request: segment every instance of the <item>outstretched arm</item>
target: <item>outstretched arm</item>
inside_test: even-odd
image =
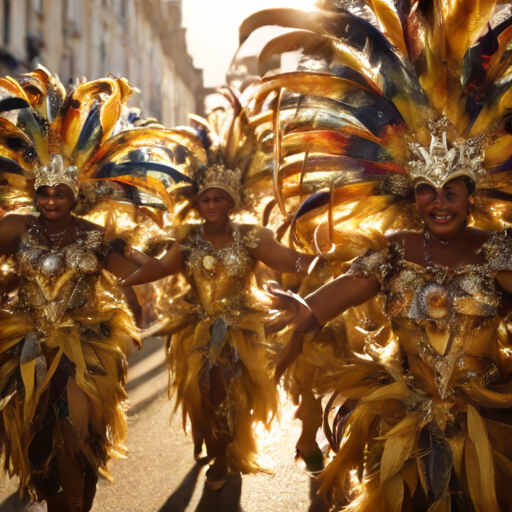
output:
[[[351,307],[360,305],[369,300],[379,292],[380,284],[375,275],[365,278],[348,275],[344,275],[323,286],[309,296],[304,300],[292,293],[274,290],[275,302],[275,307],[286,312],[266,324],[267,333],[276,332],[293,322],[296,326],[296,330],[300,332],[309,332],[332,320]]]
[[[374,275],[366,278],[349,275],[343,275],[318,289],[307,297],[306,301],[312,313],[318,321],[322,325],[335,318],[351,307],[356,307],[366,302],[378,294],[380,287],[380,283]]]
[[[152,257],[148,259],[141,267],[123,279],[120,283],[123,286],[131,286],[149,283],[163,278],[169,275],[175,274],[183,270],[183,262],[178,242],[174,243],[170,250],[160,259]]]
[[[259,242],[256,248],[251,250],[252,256],[274,270],[280,273],[299,273],[306,272],[315,258],[313,255],[299,253],[292,249],[286,247],[277,242],[272,231],[266,228],[259,228],[258,233]]]

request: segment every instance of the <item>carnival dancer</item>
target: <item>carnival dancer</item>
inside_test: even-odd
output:
[[[274,133],[278,154],[282,159],[303,156],[294,173],[286,163],[275,172],[275,190],[286,208],[295,211],[292,234],[297,245],[312,247],[329,259],[352,263],[348,274],[329,283],[307,299],[311,314],[297,301],[299,331],[315,330],[347,309],[380,295],[392,332],[384,349],[369,338],[360,351],[346,345],[338,358],[324,358],[325,373],[314,383],[318,392],[334,392],[333,406],[343,404],[332,418],[330,441],[337,454],[322,476],[323,491],[335,502],[355,511],[504,511],[512,509],[508,488],[512,481],[510,443],[510,354],[508,293],[510,289],[511,240],[506,229],[510,224],[510,172],[512,164],[508,43],[512,37],[510,9],[495,2],[341,2],[326,0],[312,13],[278,9],[256,14],[241,25],[241,41],[262,24],[275,23],[300,30],[281,36],[266,46],[264,56],[302,47],[301,70],[263,78],[253,101],[260,106],[271,94],[279,97],[274,117],[281,120],[283,131]],[[300,171],[302,200],[298,206],[287,199]],[[364,328],[369,335],[380,330],[379,323]]]
[[[133,170],[134,151],[164,146],[168,154],[179,136],[160,129],[145,128],[114,133],[118,117],[132,90],[125,79],[107,79],[81,83],[68,96],[61,83],[42,67],[16,81],[10,78],[1,79],[0,150],[2,161],[0,193],[3,207],[12,211],[0,221],[0,250],[2,257],[2,304],[0,312],[0,453],[5,458],[5,470],[19,477],[21,496],[29,494],[35,501],[46,501],[49,511],[89,511],[92,505],[99,473],[111,479],[106,463],[113,457],[125,457],[127,395],[124,390],[127,369],[126,356],[140,343],[133,317],[114,276],[124,277],[138,267],[123,257],[122,243],[106,242],[104,229],[72,212],[76,208],[87,212],[87,198],[96,204],[104,195],[122,197],[134,182],[123,164],[127,159]],[[148,190],[158,190],[143,178],[152,159],[148,158],[137,167],[136,185]],[[17,213],[15,208],[29,205],[33,200],[40,214]]]
[[[170,319],[176,326],[169,348],[169,361],[178,405],[182,405],[184,418],[188,416],[191,422],[195,459],[200,457],[204,441],[208,458],[214,461],[207,471],[207,483],[213,489],[221,489],[225,483],[228,468],[246,473],[264,469],[258,464],[254,426],[258,422],[268,425],[277,412],[278,400],[277,391],[268,370],[269,359],[264,327],[271,303],[264,304],[251,291],[255,262],[260,261],[279,272],[306,272],[314,257],[309,255],[301,255],[277,243],[271,230],[253,225],[237,224],[230,220],[230,213],[241,201],[240,173],[217,164],[207,168],[198,178],[197,209],[203,220],[201,225],[189,226],[187,231],[160,260],[153,258],[120,283],[127,286],[150,282],[178,272],[184,273],[194,292],[196,302],[178,319]]]

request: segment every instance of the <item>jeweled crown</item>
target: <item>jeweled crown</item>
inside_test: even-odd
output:
[[[412,159],[409,163],[409,174],[413,184],[427,183],[437,188],[441,188],[449,181],[460,176],[466,176],[472,179],[475,183],[480,184],[486,179],[487,174],[482,165],[485,150],[486,138],[482,135],[468,140],[458,139],[453,142],[452,147],[448,149],[447,134],[448,121],[446,117],[428,123],[431,137],[431,144],[428,150],[419,143],[409,143]]]
[[[209,188],[219,188],[228,192],[232,197],[237,205],[240,204],[242,195],[241,172],[239,169],[231,170],[222,165],[216,164],[209,167],[198,179],[198,195]]]
[[[78,181],[78,168],[74,166],[65,166],[62,156],[58,154],[53,154],[50,159],[50,163],[35,170],[35,182],[34,186],[35,190],[43,186],[49,186],[51,187],[60,184],[64,184],[70,187],[76,198],[78,195],[79,188]]]

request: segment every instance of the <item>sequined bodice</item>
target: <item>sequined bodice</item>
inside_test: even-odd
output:
[[[212,244],[203,238],[200,228],[194,228],[185,240],[181,242],[180,247],[186,270],[186,276],[195,292],[204,316],[212,318],[222,315],[235,317],[241,315],[246,308],[246,299],[250,289],[250,283],[254,261],[248,250],[256,247],[258,242],[254,228],[243,237],[236,227],[233,232],[233,240],[228,246],[219,250],[215,250]]]
[[[36,217],[27,217],[28,228],[21,240],[20,248],[16,257],[20,277],[19,304],[23,309],[30,310],[38,319],[39,324],[45,331],[61,319],[67,311],[86,307],[94,286],[95,278],[101,269],[108,250],[103,234],[100,230],[82,230],[79,223],[75,218],[67,230],[59,235],[49,235],[38,222]]]
[[[397,244],[391,244],[386,252],[369,254],[355,261],[351,273],[363,275],[376,274],[379,279],[386,312],[391,322],[394,334],[407,357],[408,369],[422,388],[430,394],[438,394],[442,397],[448,396],[453,388],[476,376],[486,385],[498,377],[498,369],[495,362],[498,345],[498,309],[502,295],[495,289],[494,276],[498,271],[512,269],[512,247],[510,239],[503,233],[496,233],[482,248],[486,263],[478,265],[468,265],[455,269],[435,265],[426,268],[405,260],[403,248]]]

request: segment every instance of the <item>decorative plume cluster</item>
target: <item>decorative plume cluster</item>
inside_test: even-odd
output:
[[[0,79],[0,204],[7,210],[32,201],[35,185],[54,183],[55,173],[65,181],[74,182],[81,190],[84,198],[93,203],[113,193],[119,199],[130,199],[136,203],[140,201],[139,190],[157,197],[167,205],[171,205],[170,198],[163,183],[149,171],[167,174],[173,182],[192,182],[190,175],[196,167],[206,162],[206,155],[200,140],[188,130],[167,130],[157,125],[125,129],[120,130],[122,110],[133,91],[126,79],[109,78],[79,83],[67,93],[60,80],[41,67],[25,75],[17,81],[9,77]]]
[[[430,152],[432,138],[428,123],[446,118],[446,154],[472,141],[479,140],[480,151],[465,151],[461,163],[484,175],[473,222],[481,227],[500,228],[512,221],[508,188],[512,183],[512,51],[512,17],[509,8],[493,0],[416,1],[402,0],[335,1],[322,0],[313,12],[279,8],[257,12],[243,22],[239,32],[241,45],[258,27],[277,25],[295,30],[271,40],[260,53],[260,63],[285,52],[300,51],[301,57],[297,71],[269,75],[251,87],[252,98],[246,110],[248,124],[256,124],[265,119],[273,137],[266,132],[265,144],[273,146],[274,165],[266,167],[267,176],[272,169],[275,198],[284,216],[292,215],[292,240],[300,248],[314,244],[311,233],[327,248],[336,241],[336,232],[368,225],[381,229],[418,227],[418,220],[411,207],[413,197],[407,185],[412,170],[408,162],[421,160],[421,154],[411,152],[412,147]],[[321,227],[324,219],[329,226]]]

